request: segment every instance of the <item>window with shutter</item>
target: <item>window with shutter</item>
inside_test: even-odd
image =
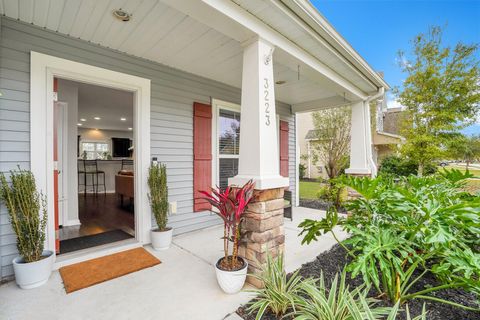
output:
[[[235,176],[238,172],[239,150],[240,128],[240,113],[238,112],[225,109],[219,109],[218,112],[217,134],[218,148],[217,152],[218,158],[218,184],[221,189],[228,187],[228,178]]]

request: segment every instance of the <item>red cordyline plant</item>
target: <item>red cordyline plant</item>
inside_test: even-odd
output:
[[[224,257],[220,263],[220,267],[225,270],[234,270],[240,268],[241,266],[237,258],[238,256],[238,249],[240,238],[240,227],[246,207],[252,199],[254,188],[254,184],[252,180],[250,180],[242,188],[232,187],[228,187],[223,191],[219,188],[211,188],[211,194],[206,191],[201,191],[207,201],[214,207],[218,209],[217,215],[224,221]],[[232,242],[232,254],[229,256],[229,243]]]

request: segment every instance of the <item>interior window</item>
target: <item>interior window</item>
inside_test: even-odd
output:
[[[228,186],[228,178],[235,176],[238,172],[239,147],[240,131],[240,113],[234,111],[223,109],[219,109],[218,126],[218,167],[219,187],[223,189]]]
[[[109,151],[109,144],[105,142],[82,142],[81,147],[81,152],[82,158],[84,158],[87,160],[104,159],[106,155]]]

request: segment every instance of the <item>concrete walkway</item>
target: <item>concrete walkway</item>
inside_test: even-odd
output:
[[[29,290],[20,290],[13,281],[0,287],[0,319],[67,319],[71,320],[82,319],[158,319],[221,320],[234,312],[238,306],[251,300],[251,294],[244,292],[234,295],[226,295],[217,286],[213,265],[222,254],[223,243],[220,239],[223,234],[222,226],[211,228],[174,237],[174,243],[168,251],[157,252],[145,247],[162,261],[160,265],[105,282],[67,295],[64,290],[61,278],[58,271],[53,272],[50,281],[40,288]],[[298,268],[304,263],[313,260],[320,253],[330,248],[336,243],[331,236],[324,236],[320,241],[307,245],[301,246],[301,240],[298,236],[298,224],[306,218],[315,219],[322,217],[324,212],[305,208],[294,208],[294,221],[285,220],[286,244],[286,268],[289,272]]]

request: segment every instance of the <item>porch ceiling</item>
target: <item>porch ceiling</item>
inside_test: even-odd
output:
[[[241,30],[242,34],[237,37],[231,35],[239,30],[225,32],[219,28],[214,28],[203,20],[195,19],[190,12],[173,8],[170,0],[119,0],[105,1],[85,0],[71,1],[63,0],[33,1],[8,0],[0,3],[0,14],[18,20],[132,55],[150,60],[237,87],[241,87],[242,59],[242,49],[239,39],[253,36],[249,30]],[[274,54],[274,72],[276,81],[285,81],[284,85],[276,85],[276,96],[278,100],[292,105],[314,101],[329,101],[342,95],[341,89],[300,61],[281,49],[277,49]],[[292,27],[288,27],[279,10],[267,11],[263,1],[247,1],[233,0],[270,24],[272,20],[279,22],[271,27],[280,30],[290,38],[301,38],[306,36]],[[364,92],[372,91],[372,87],[361,76],[349,75],[347,68],[337,64],[334,71],[345,77],[349,76],[350,82]],[[333,65],[335,57],[325,51],[313,39],[311,48],[306,48],[314,54],[324,57],[324,63]],[[133,14],[131,21],[122,23],[112,15],[112,11],[119,8]]]

